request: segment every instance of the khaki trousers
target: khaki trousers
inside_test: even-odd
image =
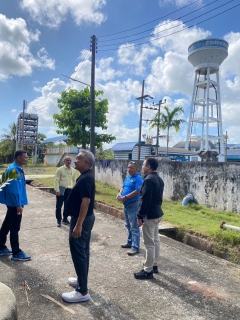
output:
[[[157,266],[159,264],[160,260],[160,239],[158,231],[158,225],[161,219],[161,218],[154,219],[150,219],[144,218],[144,223],[142,227],[143,237],[144,244],[146,248],[146,259],[144,263],[144,271],[149,272],[153,271],[153,266]]]

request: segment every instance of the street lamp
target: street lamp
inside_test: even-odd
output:
[[[91,86],[88,84],[73,78],[63,74],[60,74],[63,76],[73,81],[81,83],[86,85],[90,87],[91,90]]]
[[[88,84],[81,81],[65,75],[63,74],[61,75],[73,81],[81,83],[86,85],[90,88],[91,96],[91,100],[90,117],[90,150],[95,156],[95,98],[94,87]]]

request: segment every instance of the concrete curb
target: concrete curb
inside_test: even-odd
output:
[[[0,320],[17,320],[17,312],[16,299],[11,289],[4,284],[0,282]]]
[[[124,220],[123,210],[116,209],[115,207],[106,205],[105,203],[98,201],[96,201],[95,204],[95,209],[108,214],[120,219]]]

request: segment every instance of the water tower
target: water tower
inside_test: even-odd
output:
[[[188,49],[188,59],[195,69],[195,75],[194,84],[191,107],[185,149],[190,149],[192,140],[200,140],[200,150],[210,154],[212,149],[209,142],[218,142],[218,161],[225,161],[225,156],[223,138],[221,105],[219,76],[219,68],[221,64],[228,56],[228,44],[225,40],[219,39],[204,39],[191,44]]]

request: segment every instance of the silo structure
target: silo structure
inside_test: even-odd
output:
[[[204,39],[191,44],[188,49],[188,61],[195,67],[195,75],[192,99],[188,127],[185,149],[190,149],[192,140],[201,140],[201,147],[200,151],[211,151],[211,146],[209,145],[209,141],[218,142],[218,161],[225,161],[225,157],[223,137],[221,103],[219,76],[219,68],[222,63],[228,56],[228,44],[225,40],[219,39]]]

